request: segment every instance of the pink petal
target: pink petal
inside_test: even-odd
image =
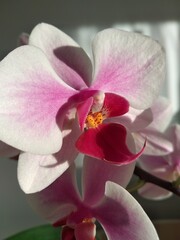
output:
[[[140,165],[143,169],[160,178],[169,181],[175,181],[176,179],[175,168],[175,164],[173,164],[173,161],[169,155],[163,156],[149,156],[145,155],[147,156],[141,156],[138,161]]]
[[[94,215],[96,218],[102,225],[104,229],[109,240],[121,239],[132,240],[159,240],[158,236],[154,227],[150,220],[142,208],[136,200],[123,188],[116,184],[112,182],[107,182],[106,185],[105,195],[101,202],[94,210]]]
[[[138,190],[138,193],[144,198],[152,200],[163,200],[170,197],[171,195],[172,197],[172,193],[168,191],[165,189],[159,187],[155,185],[150,183],[146,183],[143,187]]]
[[[78,153],[75,147],[75,142],[80,133],[77,125],[77,121],[73,121],[73,124],[71,132],[63,138],[63,143],[62,147],[60,151],[54,155],[35,155],[28,153],[24,153],[20,155],[18,163],[18,179],[22,190],[26,193],[32,193],[37,192],[42,190],[48,186],[52,183],[65,172],[68,167],[72,164],[76,157],[77,157]]]
[[[68,100],[76,92],[63,82],[56,74],[49,63],[45,55],[38,48],[27,46],[23,46],[14,50],[0,62],[0,111],[1,116],[0,121],[0,129],[1,127],[0,139],[10,145],[21,150],[37,154],[50,154],[56,152],[61,148],[62,138],[60,127],[56,121],[56,116],[59,110]]]
[[[151,106],[159,93],[162,81],[164,80],[165,70],[165,60],[164,53],[161,46],[159,44],[148,37],[135,33],[122,31],[115,29],[106,29],[106,30],[99,32],[96,36],[93,43],[93,50],[95,66],[93,88],[101,90],[105,92],[111,92],[122,96],[127,99],[132,107],[139,109],[145,109]]]
[[[77,224],[75,228],[75,239],[78,240],[95,240],[96,230],[96,225],[92,222],[82,222],[84,223]]]
[[[167,129],[166,133],[165,133],[168,138],[172,143],[174,148],[173,151],[168,157],[169,164],[173,166],[175,174],[175,176],[176,176],[174,180],[176,180],[177,176],[179,176],[180,172],[180,140],[180,125],[178,124],[173,124]]]
[[[100,125],[96,128],[91,128],[86,131],[84,131],[77,141],[76,144],[77,149],[82,153],[86,155],[104,160],[105,160],[112,163],[120,165],[126,164],[131,162],[138,157],[141,152],[137,154],[134,154],[130,152],[126,144],[126,137],[127,133],[125,128],[122,125],[114,123],[110,123],[112,124],[102,124]]]
[[[154,129],[147,128],[142,131],[143,132],[135,133],[134,136],[137,150],[142,148],[142,145],[146,139],[146,146],[144,150],[143,154],[156,156],[160,155],[166,155],[172,152],[173,150],[173,146],[172,144],[163,133],[159,132],[158,131]]]
[[[141,156],[138,160],[138,163],[139,161],[141,167],[149,172],[161,170],[164,172],[166,171],[169,166],[169,164],[166,158],[162,156],[146,156],[148,155],[144,156],[145,155]]]
[[[153,120],[151,124],[150,123],[149,128],[152,128],[157,130],[161,132],[165,132],[163,131],[167,128],[171,121],[173,116],[172,107],[172,105],[169,100],[164,97],[160,96],[154,103],[152,107],[151,108],[153,115]]]
[[[79,199],[79,195],[77,189],[76,183],[75,168],[73,164],[72,164],[65,173],[52,184],[44,190],[37,193],[27,195],[27,198],[34,210],[39,213],[42,217],[49,221],[49,222],[54,223],[58,222],[66,217],[73,211],[75,211],[76,207],[78,204],[80,200]]]
[[[170,129],[167,129],[166,134],[166,135],[171,142],[172,140],[172,142],[174,146],[174,153],[177,154],[180,152],[180,124],[173,124],[173,125],[168,128]]]
[[[127,128],[132,132],[136,132],[141,130],[145,128],[153,121],[153,117],[152,112],[150,108],[145,110],[138,110],[131,107],[128,112],[124,115],[120,117],[112,118],[111,121],[112,122],[113,120],[121,124]]]
[[[90,205],[92,205],[100,200],[104,194],[106,181],[112,181],[124,187],[126,187],[130,180],[132,176],[134,170],[135,162],[126,165],[120,166],[115,165],[98,159],[92,158],[88,156],[85,156],[84,160],[83,169],[82,182],[83,194],[84,202]]]
[[[174,168],[169,161],[169,160],[168,156],[141,156],[139,160],[138,161],[141,167],[145,170],[153,175],[158,177],[159,178],[170,182],[176,180],[175,178],[174,180]],[[138,193],[143,197],[149,199],[159,200],[164,199],[171,196],[172,194],[168,191],[155,185],[150,183],[146,183],[143,187],[138,190]]]
[[[37,47],[41,49],[45,53],[49,60],[51,64],[59,76],[68,84],[72,87],[76,89],[81,89],[85,87],[90,84],[92,71],[91,61],[82,48],[80,48],[78,44],[72,39],[67,35],[55,27],[49,24],[41,23],[35,27],[30,35],[29,44]]]

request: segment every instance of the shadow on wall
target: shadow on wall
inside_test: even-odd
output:
[[[2,0],[0,4],[0,26],[1,36],[0,40],[1,52],[4,51],[4,55],[10,50],[14,48],[16,44],[16,38],[22,31],[29,32],[37,23],[44,22],[50,23],[62,29],[63,30],[71,28],[73,29],[82,25],[87,26],[101,26],[101,28],[106,28],[113,25],[114,23],[133,22],[141,21],[146,22],[169,21],[176,20],[180,20],[180,15],[179,11],[180,7],[180,1],[174,0],[152,0],[150,1],[138,0],[134,2],[130,0],[111,0],[113,1],[105,0],[93,1],[81,0],[72,1],[64,0],[40,0],[38,1],[34,0],[28,1],[20,0],[18,1]]]
[[[0,159],[1,164],[0,169],[0,214],[1,218],[0,223],[0,240],[4,239],[9,236],[25,229],[45,223],[43,220],[42,220],[32,211],[25,198],[25,194],[21,190],[18,184],[17,179],[17,163],[15,160],[5,159]]]

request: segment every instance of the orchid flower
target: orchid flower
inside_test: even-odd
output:
[[[107,29],[100,32],[96,35],[92,44],[93,62],[76,42],[64,33],[51,25],[42,23],[37,25],[23,43],[28,45],[18,47],[2,60],[0,64],[0,140],[24,152],[20,157],[18,164],[18,178],[23,190],[27,192],[38,191],[46,187],[62,174],[74,160],[78,152],[119,165],[127,164],[136,159],[142,152],[144,148],[144,142],[139,151],[133,152],[134,144],[133,136],[126,126],[115,122],[109,123],[105,120],[118,116],[122,116],[131,109],[138,110],[144,110],[150,107],[158,95],[164,76],[164,52],[158,43],[148,37],[135,33],[122,31],[115,29]]]
[[[56,227],[63,226],[61,239],[64,240],[96,240],[96,221],[100,223],[103,228],[108,240],[117,240],[121,239],[132,240],[154,240],[159,239],[153,225],[142,208],[134,198],[121,186],[118,184],[121,184],[125,187],[129,181],[128,172],[130,173],[132,168],[133,163],[122,166],[115,166],[99,160],[88,157],[84,162],[83,173],[83,182],[82,196],[80,195],[75,179],[75,169],[73,164],[54,182],[48,187],[40,192],[28,195],[27,197],[34,210],[38,212],[45,219]]]
[[[166,135],[168,139],[172,142],[174,148],[173,152],[170,153],[166,155],[160,156],[153,156],[143,155],[139,160],[140,165],[143,169],[156,176],[164,180],[168,181],[173,182],[177,181],[180,177],[180,125],[176,124],[169,127],[166,131]],[[151,183],[146,183],[143,187],[139,189],[139,192],[143,197],[151,199],[160,200],[171,196],[173,194],[172,193]]]

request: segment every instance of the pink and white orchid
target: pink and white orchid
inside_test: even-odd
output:
[[[178,180],[180,177],[180,125],[176,124],[169,127],[166,132],[167,139],[172,142],[174,150],[170,153],[166,155],[160,156],[153,156],[143,155],[139,160],[140,165],[143,169],[156,176],[164,180],[166,180],[172,182]],[[172,193],[151,183],[146,183],[143,187],[139,189],[139,192],[143,197],[151,199],[160,200],[171,196],[173,194]]]
[[[76,184],[75,169],[73,164],[57,180],[48,187],[40,192],[33,194],[27,195],[28,199],[35,211],[36,211],[44,218],[55,226],[63,226],[62,231],[62,240],[95,240],[96,234],[96,220],[100,223],[104,230],[108,240],[117,240],[121,239],[132,240],[155,240],[159,239],[153,225],[146,214],[136,200],[121,186],[119,184],[126,186],[130,178],[127,177],[133,168],[132,163],[127,165],[121,166],[109,165],[108,163],[95,159],[90,159],[90,156],[85,158],[89,158],[84,161],[83,176],[83,181],[82,196],[80,195]]]
[[[134,142],[131,132],[126,126],[115,122],[105,122],[110,118],[123,115],[128,112],[130,108],[135,110],[133,115],[136,115],[136,110],[144,110],[150,107],[158,95],[164,76],[164,53],[160,45],[148,37],[139,34],[122,31],[115,29],[107,29],[98,33],[95,37],[92,44],[93,62],[79,45],[67,35],[53,26],[43,23],[37,25],[26,40],[27,45],[18,47],[0,62],[0,140],[24,152],[20,158],[18,165],[18,177],[23,190],[27,192],[38,191],[46,187],[62,174],[74,160],[79,151],[89,156],[101,159],[120,165],[129,163],[137,158],[143,150],[143,143],[139,152],[133,152]],[[39,184],[35,181],[40,176]]]

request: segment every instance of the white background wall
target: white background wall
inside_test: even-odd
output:
[[[146,34],[160,40],[168,52],[168,64],[167,81],[163,92],[173,100],[174,111],[177,111],[179,106],[179,25],[180,15],[180,1],[170,0],[153,0],[149,1],[141,0],[132,1],[110,0],[93,0],[89,1],[83,0],[72,1],[64,0],[33,0],[29,1],[25,0],[0,0],[0,56],[1,60],[9,51],[16,47],[17,36],[22,32],[30,32],[35,25],[40,22],[45,22],[50,23],[60,28],[68,33],[73,37],[87,49],[89,49],[89,43],[95,32],[101,29],[113,26],[124,28],[137,31],[142,31]],[[0,240],[12,234],[27,228],[43,223],[43,221],[34,213],[31,210],[26,202],[25,197],[19,188],[16,176],[16,162],[5,159],[0,159]],[[175,197],[161,202],[154,202],[138,198],[151,218],[180,218],[180,209],[179,198]]]

